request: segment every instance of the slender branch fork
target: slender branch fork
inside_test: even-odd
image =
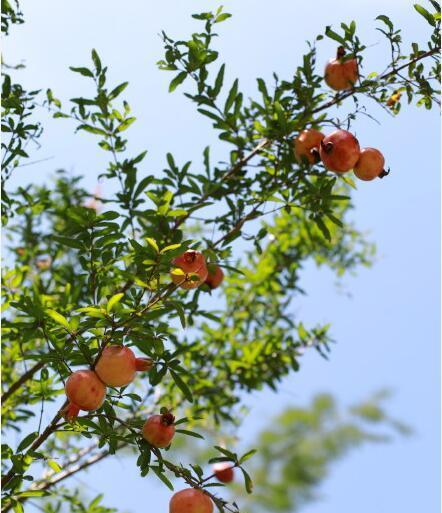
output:
[[[50,480],[37,482],[34,489],[44,490],[80,471],[96,463],[109,455],[109,451],[102,451],[86,460],[58,474]],[[207,199],[227,180],[240,170],[265,148],[273,142],[269,139],[264,139],[248,154],[240,160],[227,171],[216,188],[203,196],[195,206],[202,206]],[[27,452],[33,452],[41,446],[58,427],[58,422],[62,417],[62,412],[67,403],[67,400],[45,429],[32,444]],[[39,370],[44,367],[44,363],[39,362],[26,372],[2,395],[1,400],[5,401],[35,374]],[[400,66],[380,76],[377,80],[385,80],[393,76],[398,75],[400,71],[421,60],[434,55],[440,51],[440,47],[435,47]],[[331,107],[350,97],[363,91],[363,87],[356,87],[312,110],[309,114],[314,114]],[[140,311],[120,323],[121,326],[143,313],[172,293],[178,288],[174,286],[166,289],[166,293],[157,295]],[[1,478],[1,485],[5,487],[15,476],[16,474],[12,468]],[[175,222],[174,229],[178,228],[191,214],[182,217]],[[231,511],[223,501],[209,493],[214,501]],[[180,474],[178,467],[168,462],[167,467],[174,472]],[[241,227],[250,215],[240,220],[233,230]],[[214,245],[221,243],[232,231],[217,241]],[[1,512],[7,511],[12,507],[10,503]],[[94,363],[100,357],[98,355]]]

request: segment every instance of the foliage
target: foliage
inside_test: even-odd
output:
[[[27,92],[8,75],[4,75],[2,104],[6,137],[3,145],[4,183],[28,155],[24,148],[42,132],[39,122],[34,119],[42,103],[56,118],[74,123],[75,129],[92,135],[110,160],[100,178],[119,182],[120,190],[112,197],[94,198],[81,187],[81,179],[58,170],[53,184],[22,187],[4,192],[2,205],[8,252],[3,279],[3,430],[3,511],[20,511],[28,498],[54,493],[73,503],[78,499],[66,490],[61,492],[56,483],[125,447],[136,448],[141,475],[154,474],[170,488],[170,476],[179,477],[192,486],[204,486],[221,511],[238,511],[212,490],[198,465],[186,467],[173,462],[173,450],[163,453],[143,441],[139,431],[148,413],[171,407],[185,426],[178,436],[199,436],[193,431],[237,421],[242,394],[267,387],[276,389],[280,380],[291,371],[299,371],[302,352],[311,346],[326,356],[331,342],[328,325],[306,326],[292,314],[292,301],[302,293],[298,281],[303,265],[311,259],[342,274],[370,261],[372,247],[347,220],[353,179],[330,174],[320,164],[312,167],[294,161],[291,139],[304,127],[349,126],[365,110],[364,99],[372,99],[396,115],[400,110],[403,90],[409,102],[429,108],[438,100],[435,84],[440,75],[439,50],[440,15],[437,3],[431,0],[433,13],[418,5],[415,10],[427,20],[431,32],[423,50],[416,42],[408,53],[402,49],[400,32],[385,15],[377,19],[392,51],[384,71],[364,74],[354,88],[337,95],[328,93],[316,65],[316,45],[335,41],[356,55],[362,68],[367,47],[357,37],[355,22],[341,25],[338,33],[330,27],[313,41],[293,76],[282,80],[275,74],[272,86],[259,77],[257,96],[247,101],[237,79],[227,87],[224,78],[225,63],[218,67],[215,29],[231,15],[222,11],[194,15],[204,27],[187,40],[176,41],[163,31],[164,57],[159,63],[160,69],[175,72],[169,90],[186,85],[186,97],[195,104],[197,111],[210,119],[228,155],[224,163],[212,164],[209,146],[202,152],[203,167],[178,163],[171,153],[166,155],[167,167],[162,174],[144,174],[145,153],[128,156],[126,132],[136,120],[127,102],[121,99],[128,82],[110,86],[106,67],[93,49],[91,65],[71,67],[91,84],[89,97],[74,97],[66,108],[51,90]],[[64,381],[76,366],[94,366],[106,344],[127,344],[156,362],[148,377],[128,388],[110,389],[103,407],[70,423],[62,418]],[[169,281],[172,259],[190,247],[202,250],[209,264],[219,263],[226,271],[222,307],[214,312],[208,286],[185,292]],[[242,465],[247,455],[228,455],[244,470],[246,488],[251,490],[251,478]],[[3,30],[21,19],[9,3]],[[23,433],[17,448],[10,443],[11,431]],[[42,425],[44,411],[54,411],[53,419],[46,427]],[[343,120],[337,114],[352,101]],[[91,511],[105,511],[94,504]]]

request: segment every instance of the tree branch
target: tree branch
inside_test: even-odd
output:
[[[35,373],[39,370],[44,367],[45,363],[42,361],[36,364],[27,371],[15,382],[11,385],[9,389],[2,394],[1,399],[2,404],[14,393],[27,381],[32,378]]]

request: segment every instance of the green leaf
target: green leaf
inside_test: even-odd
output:
[[[67,329],[68,330],[70,330],[70,326],[68,321],[64,316],[52,309],[47,309],[46,312],[55,322],[61,325]]]
[[[117,293],[109,299],[108,303],[106,308],[108,313],[111,312],[112,308],[121,300],[124,295],[124,293]]]
[[[162,471],[157,467],[151,467],[152,469],[162,482],[172,491],[174,490],[174,489],[172,484]]]
[[[65,246],[76,249],[83,249],[84,247],[83,243],[73,238],[58,236],[53,235],[52,238],[54,241],[59,243]]]
[[[232,14],[227,13],[223,13],[216,17],[216,18],[214,23],[218,23],[222,22],[231,17],[232,17]]]
[[[253,483],[248,473],[241,467],[240,468],[244,476],[245,484],[245,486],[247,493],[251,494],[253,491]]]
[[[92,49],[91,54],[92,59],[96,69],[97,74],[100,74],[102,67],[101,61],[96,50],[94,49]]]
[[[393,24],[390,20],[388,16],[384,15],[380,15],[375,18],[375,19],[383,22],[387,25],[391,32],[393,29]]]
[[[228,95],[224,108],[224,114],[228,113],[234,102],[238,92],[238,79],[236,79],[233,84]]]
[[[72,71],[79,73],[84,76],[91,77],[93,78],[94,76],[93,72],[88,69],[89,68],[81,67],[70,67],[69,69]]]
[[[48,460],[48,464],[53,471],[57,473],[61,471],[62,469],[62,468],[56,461],[52,460]]]
[[[419,4],[414,4],[414,6],[415,10],[425,18],[430,25],[435,26],[436,26],[436,22],[432,14]]]
[[[105,318],[105,314],[104,313],[101,309],[92,307],[83,307],[76,310],[78,312],[83,312],[87,314],[91,317],[100,318]]]
[[[171,82],[169,86],[169,92],[173,92],[181,83],[183,83],[187,76],[187,72],[183,71],[176,75],[175,77]]]
[[[204,439],[204,437],[198,433],[192,431],[180,429],[177,429],[176,432],[179,433],[197,438],[202,439]]]
[[[21,497],[38,497],[45,496],[49,495],[49,492],[44,490],[28,490],[23,492],[22,492],[18,495]]]
[[[33,443],[36,438],[37,438],[39,434],[37,431],[31,433],[24,438],[20,443],[17,448],[17,452],[19,453],[21,452]]]
[[[130,125],[134,123],[136,121],[136,117],[131,117],[126,119],[118,126],[117,131],[117,132],[121,132],[126,130],[126,129],[130,127]]]
[[[240,465],[241,464],[247,460],[254,455],[257,451],[256,449],[253,449],[249,451],[242,456],[241,457],[239,461]]]
[[[192,393],[188,386],[187,385],[177,373],[170,369],[170,373],[176,384],[180,389],[183,393],[186,398],[189,402],[193,402],[193,398]]]
[[[169,245],[163,248],[160,252],[162,254],[167,253],[165,252],[171,251],[177,249],[182,245],[180,244],[171,244],[173,245]]]
[[[24,513],[24,510],[22,504],[19,502],[15,502],[14,504],[13,502],[13,507],[14,513]]]
[[[155,250],[156,253],[160,253],[160,251],[157,242],[152,238],[148,237],[147,236],[145,240],[149,243],[148,244]]]
[[[327,26],[325,32],[325,33],[329,38],[334,40],[338,42],[343,45],[345,45],[345,40],[335,32],[331,29],[331,26]]]
[[[329,230],[324,222],[322,218],[318,217],[316,219],[315,217],[315,222],[325,238],[329,241],[331,240],[331,235]]]
[[[124,82],[116,87],[109,93],[108,98],[111,100],[115,98],[125,90],[128,85],[128,82]]]
[[[225,64],[222,64],[215,80],[215,84],[211,94],[212,97],[216,98],[221,90],[223,83],[224,80]]]

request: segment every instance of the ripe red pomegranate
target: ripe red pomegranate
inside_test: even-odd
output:
[[[69,403],[64,412],[67,419],[73,419],[77,417],[80,410],[91,411],[99,408],[102,404],[106,395],[106,388],[103,383],[93,371],[85,369],[76,371],[69,376],[65,385],[65,390]]]
[[[175,434],[175,428],[174,424],[175,418],[170,412],[158,415],[154,415],[148,418],[143,427],[142,432],[142,437],[152,445],[159,448],[165,448],[170,444]]]
[[[349,132],[344,130],[336,130],[327,136],[321,141],[320,150],[320,157],[326,168],[337,173],[342,173],[354,168],[360,156],[360,148],[358,140]]]
[[[206,264],[204,256],[201,252],[193,250],[188,250],[173,260],[173,264],[181,269],[186,273],[197,272],[202,268],[206,267]]]
[[[196,288],[202,284],[206,279],[208,275],[207,266],[195,272],[189,272],[187,273],[178,268],[173,270],[171,273],[172,282],[184,289],[191,289]]]
[[[384,171],[385,160],[383,154],[378,150],[374,148],[365,148],[361,150],[360,157],[354,168],[354,174],[360,179],[366,181],[372,180],[377,177],[382,177],[389,173]]]
[[[224,278],[224,274],[222,268],[217,265],[212,273],[209,269],[208,275],[205,281],[206,284],[212,289],[214,289],[218,287],[222,282]]]
[[[340,46],[338,49],[336,58],[329,61],[325,68],[325,75],[324,77],[325,81],[329,87],[337,91],[352,89],[358,78],[358,63],[356,58],[352,58],[344,59],[345,51],[344,47]]]
[[[319,161],[319,147],[324,135],[319,131],[315,129],[305,129],[293,140],[294,148],[294,154],[297,161],[301,161],[306,158],[309,164],[313,164]]]
[[[136,371],[144,371],[149,370],[152,366],[152,360],[148,358],[137,358],[131,349],[125,346],[111,345],[104,349],[95,367],[95,371],[98,376],[106,385],[116,387],[121,387],[129,384],[134,380]]]
[[[216,478],[221,482],[226,483],[233,481],[234,477],[234,469],[232,463],[226,462],[218,462],[213,466],[213,470]]]
[[[178,269],[176,269],[171,272],[171,276],[173,283],[181,286],[181,288],[188,289],[192,289],[201,285],[207,279],[208,272],[204,256],[201,252],[193,250],[188,250],[180,256],[174,259],[173,263]]]
[[[175,493],[172,497],[169,504],[169,513],[213,513],[213,503],[209,496],[199,489],[193,488],[188,488]]]

